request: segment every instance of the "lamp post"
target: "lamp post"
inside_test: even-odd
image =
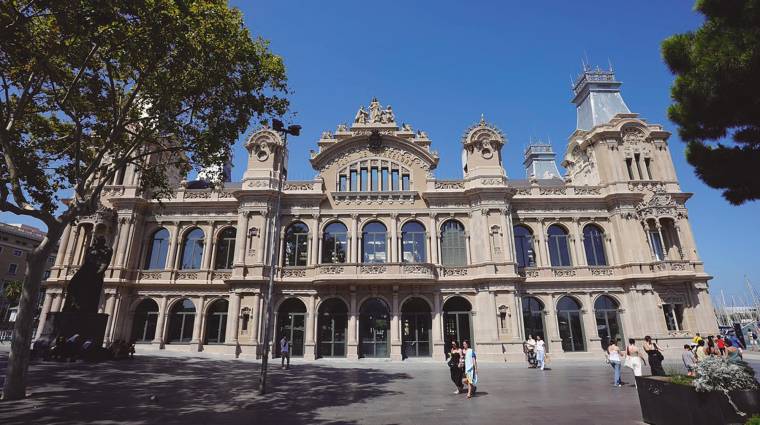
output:
[[[269,232],[270,262],[269,276],[267,293],[264,302],[266,307],[263,324],[264,332],[263,340],[264,342],[264,348],[261,365],[259,389],[259,394],[266,394],[268,360],[270,353],[270,342],[271,338],[270,327],[270,322],[272,314],[272,301],[274,282],[274,278],[277,272],[277,266],[280,238],[279,239],[280,211],[284,180],[285,169],[284,162],[287,157],[287,136],[290,135],[296,136],[300,135],[301,125],[291,125],[286,128],[282,122],[277,119],[272,119],[272,126],[273,130],[281,134],[283,138],[283,143],[282,156],[280,160],[277,195],[276,202],[274,206],[274,216],[271,222],[271,231]]]

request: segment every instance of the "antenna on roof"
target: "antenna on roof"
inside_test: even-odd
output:
[[[608,58],[609,72],[614,72],[613,66],[611,61],[609,57]]]
[[[584,71],[589,71],[590,69],[589,64],[588,66],[589,62],[588,56],[586,51],[584,49],[584,58],[585,60],[583,62]]]

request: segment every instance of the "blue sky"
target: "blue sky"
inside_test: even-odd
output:
[[[670,144],[682,189],[695,195],[687,204],[700,255],[714,278],[711,283],[713,296],[723,289],[727,296],[744,293],[743,274],[747,274],[760,290],[760,256],[758,252],[760,203],[756,202],[737,207],[731,206],[715,191],[697,179],[683,157],[683,146],[666,114],[672,77],[662,61],[659,48],[661,41],[670,35],[699,27],[702,20],[687,0],[632,2],[534,1],[385,1],[381,2],[272,0],[252,2],[232,1],[232,5],[240,8],[252,33],[270,40],[272,50],[284,57],[292,91],[290,120],[303,126],[302,136],[291,140],[290,179],[311,179],[315,174],[308,162],[308,151],[314,148],[322,130],[333,130],[338,123],[351,121],[358,107],[376,95],[383,105],[392,104],[397,120],[426,131],[442,157],[436,174],[440,178],[461,178],[460,138],[464,130],[483,115],[504,131],[509,141],[502,151],[508,176],[523,179],[522,152],[531,139],[550,140],[559,155],[575,126],[575,110],[571,102],[570,79],[580,71],[582,58],[605,68],[610,60],[622,85],[622,94],[630,109],[650,122],[662,124],[673,133]],[[241,141],[237,144],[233,180],[240,180],[246,163]],[[1,221],[34,223],[3,213]]]

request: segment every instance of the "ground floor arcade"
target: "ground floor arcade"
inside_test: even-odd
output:
[[[470,340],[481,358],[496,360],[522,355],[522,341],[529,335],[540,336],[547,341],[548,351],[560,357],[577,353],[595,353],[611,338],[641,338],[648,334],[658,339],[663,347],[676,347],[696,332],[714,333],[714,321],[705,307],[706,289],[697,284],[681,283],[665,285],[634,285],[559,289],[547,287],[522,288],[509,285],[483,285],[464,287],[334,286],[316,289],[290,288],[277,291],[274,302],[272,343],[288,335],[294,358],[386,358],[397,360],[412,358],[443,358],[445,347],[452,341]],[[236,289],[224,291],[172,290],[129,290],[122,288],[107,288],[101,310],[109,315],[106,341],[118,339],[134,341],[145,349],[162,349],[176,351],[208,351],[252,357],[261,356],[263,340],[263,299],[261,288]],[[42,315],[61,307],[63,298],[53,289],[47,292]],[[272,345],[273,355],[279,355],[279,343]]]

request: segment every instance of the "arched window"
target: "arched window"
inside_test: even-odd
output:
[[[196,228],[186,234],[184,240],[182,247],[182,259],[180,269],[201,269],[204,243],[204,233],[200,228]]]
[[[226,342],[225,341],[228,311],[229,304],[227,300],[221,299],[217,300],[209,307],[207,315],[206,331],[205,344],[218,344]]]
[[[374,221],[364,225],[362,236],[362,261],[365,263],[384,263],[387,259],[387,248],[386,244],[387,238],[387,229],[381,222]]]
[[[219,233],[217,240],[215,263],[215,269],[220,270],[227,270],[233,268],[234,254],[235,249],[236,229],[232,227],[228,227]]]
[[[409,221],[402,226],[402,262],[419,263],[426,261],[426,234],[424,226],[420,223],[416,221]]]
[[[146,258],[145,268],[150,270],[163,269],[166,267],[166,261],[168,250],[170,236],[168,230],[161,228],[154,232],[148,244],[148,250]]]
[[[565,229],[558,225],[551,225],[548,230],[548,241],[551,266],[556,267],[564,267],[572,265],[570,260],[568,235]]]
[[[581,319],[581,306],[579,302],[570,296],[564,296],[557,302],[557,316],[559,332],[562,342],[562,347],[565,352],[578,351],[585,351],[585,343],[583,325]]]
[[[339,192],[354,192],[358,191],[365,192],[369,191],[374,192],[403,191],[411,190],[411,174],[410,170],[400,163],[382,158],[371,158],[359,160],[338,171],[337,182],[336,181]]]
[[[342,223],[338,222],[334,222],[325,227],[323,234],[322,247],[322,263],[342,263],[346,262],[346,257],[348,242],[348,234],[346,226]]]
[[[142,300],[135,310],[132,334],[132,341],[139,342],[148,343],[154,340],[156,330],[158,315],[158,306],[156,302],[149,298],[147,298]]]
[[[607,262],[604,249],[604,232],[598,226],[591,224],[585,226],[583,231],[584,237],[584,245],[587,262],[589,266],[606,266]]]
[[[447,220],[441,227],[441,264],[449,266],[463,266],[467,264],[466,242],[465,229],[463,225],[458,220]]]
[[[173,342],[186,343],[191,341],[193,332],[193,327],[196,310],[194,305],[191,300],[185,298],[175,303],[171,309],[168,341]]]
[[[535,266],[535,258],[533,248],[533,238],[531,230],[527,227],[522,225],[516,225],[513,230],[514,232],[515,245],[516,249],[516,259],[519,267],[530,267]]]
[[[525,337],[532,336],[532,337],[541,336],[542,339],[545,339],[543,316],[544,309],[544,305],[538,298],[531,296],[522,297],[522,309],[524,328]]]
[[[623,337],[618,318],[619,306],[617,302],[612,297],[605,295],[600,295],[594,303],[594,309],[599,339],[600,337],[602,349],[606,350],[612,338],[616,338],[622,341]]]
[[[308,227],[303,223],[297,222],[292,224],[286,229],[285,236],[285,266],[306,266],[308,262]]]

